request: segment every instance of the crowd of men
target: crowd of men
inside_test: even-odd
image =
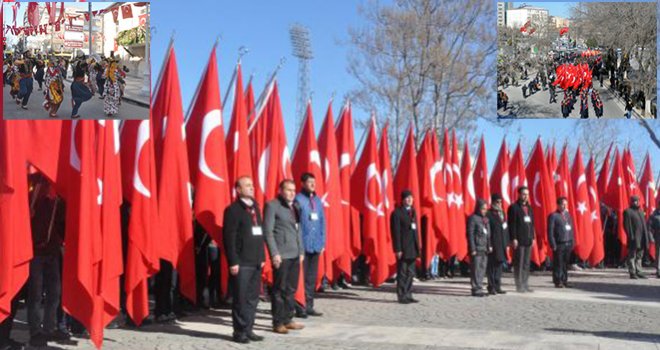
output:
[[[57,118],[59,109],[64,100],[65,93],[64,82],[70,65],[72,69],[73,79],[70,89],[71,99],[73,109],[70,118],[75,119],[80,118],[79,110],[83,103],[90,100],[98,91],[99,99],[103,99],[104,113],[108,118],[118,114],[125,83],[127,67],[119,68],[119,63],[114,57],[86,56],[82,53],[69,63],[69,61],[55,56],[38,53],[36,55],[27,49],[24,53],[14,55],[8,54],[4,60],[3,74],[4,84],[10,86],[10,94],[20,108],[27,110],[29,101],[34,89],[34,81],[38,83],[38,91],[43,91],[44,98],[43,105],[50,118]]]
[[[254,184],[249,176],[240,177],[233,186],[238,198],[224,211],[223,240],[229,272],[229,296],[220,295],[217,287],[220,276],[218,247],[199,225],[195,224],[198,295],[196,302],[199,308],[219,307],[223,301],[230,303],[233,328],[233,340],[239,343],[259,342],[264,338],[254,332],[255,317],[262,290],[262,272],[267,260],[272,266],[272,285],[264,286],[271,303],[273,333],[281,334],[302,330],[305,326],[293,319],[323,316],[313,305],[317,288],[319,258],[324,251],[326,239],[326,219],[322,201],[315,193],[316,180],[311,173],[304,173],[300,180],[300,189],[298,194],[295,180],[289,179],[280,182],[278,196],[265,204],[264,209],[254,199]],[[83,326],[61,309],[61,273],[66,205],[57,195],[48,179],[37,172],[29,177],[34,257],[30,263],[30,275],[24,290],[13,301],[12,315],[0,324],[0,350],[22,349],[24,345],[11,339],[10,334],[19,299],[26,299],[30,346],[45,346],[48,342],[68,340],[73,333],[83,336],[86,332]],[[532,293],[529,283],[531,251],[536,238],[535,219],[529,201],[529,189],[523,186],[517,189],[517,200],[504,212],[502,195],[495,193],[490,197],[490,207],[485,199],[477,198],[474,213],[467,218],[466,235],[468,244],[471,293],[475,298],[507,293],[502,288],[502,271],[508,267],[508,249],[512,251],[513,277],[517,293]],[[418,273],[416,263],[422,249],[421,235],[412,192],[404,189],[400,195],[399,204],[390,216],[392,247],[396,260],[396,294],[400,304],[418,303],[413,297],[413,282]],[[633,196],[621,219],[627,236],[628,252],[626,262],[631,279],[646,278],[641,269],[649,244],[655,242],[656,258],[660,253],[660,200],[657,208],[647,221],[638,197]],[[556,210],[548,216],[547,232],[549,245],[553,252],[552,280],[556,288],[572,287],[568,282],[568,267],[574,258],[574,222],[567,208],[567,198],[559,197]],[[163,260],[152,287],[155,298],[154,323],[169,323],[195,309],[177,297],[177,282],[173,275],[172,265]],[[616,230],[618,218],[605,208],[601,211],[607,218],[604,228],[606,237],[612,227]],[[295,299],[300,275],[304,276],[304,306]],[[347,281],[357,281],[353,276],[343,276],[341,285],[348,289]],[[128,211],[124,206],[121,221],[126,222]],[[660,278],[660,265],[656,259],[656,274]],[[483,283],[485,276],[488,282],[486,291]],[[612,250],[606,238],[606,250]],[[432,262],[422,262],[427,268]]]

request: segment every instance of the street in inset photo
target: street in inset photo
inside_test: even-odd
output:
[[[656,47],[657,27],[656,2],[536,2],[529,4],[514,2],[497,2],[498,47],[497,76],[497,118],[656,118],[657,86],[657,56]]]
[[[14,2],[3,4],[3,119],[145,119],[149,117],[151,77],[149,59],[150,44],[149,31],[150,2],[89,2],[85,3],[53,2]]]

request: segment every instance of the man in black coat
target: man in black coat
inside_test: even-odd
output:
[[[487,254],[492,252],[490,233],[490,228],[489,219],[487,216],[488,207],[485,200],[478,198],[476,204],[474,213],[467,218],[467,237],[471,263],[470,269],[471,283],[471,288],[472,296],[481,297],[488,296],[482,292],[483,287],[482,284],[487,266]]]
[[[651,240],[646,224],[645,215],[640,206],[639,199],[637,196],[632,196],[630,200],[630,207],[623,212],[623,225],[627,238],[628,254],[627,261],[630,279],[647,278],[641,271],[641,264],[645,250]]]
[[[649,217],[649,228],[651,231],[651,236],[654,240],[655,254],[655,259],[654,266],[656,269],[656,277],[660,278],[660,197],[656,204],[656,208]]]
[[[558,207],[556,211],[550,214],[548,218],[548,241],[550,246],[553,251],[553,282],[557,288],[569,287],[567,281],[568,273],[567,267],[573,247],[574,237],[573,229],[574,225],[573,221],[567,209],[567,197],[559,197],[557,200]]]
[[[415,263],[420,253],[416,212],[412,206],[414,199],[411,190],[404,190],[401,195],[402,203],[392,213],[390,218],[393,247],[397,260],[397,296],[399,303],[406,304],[419,302],[412,297],[412,291],[413,278],[415,274]]]
[[[488,288],[489,294],[507,294],[501,288],[501,279],[503,264],[507,259],[506,253],[509,242],[509,237],[508,226],[505,214],[502,207],[503,200],[501,194],[492,194],[491,199],[492,204],[487,214],[489,222],[491,237],[491,242],[492,252],[489,252],[487,266]]]
[[[532,244],[535,238],[533,213],[529,201],[529,190],[525,185],[518,188],[518,200],[509,207],[507,215],[508,217],[507,222],[511,241],[515,250],[514,257],[514,276],[517,292],[521,293],[528,292],[532,292],[528,285],[530,263]]]
[[[233,300],[232,306],[233,340],[239,343],[246,343],[263,340],[262,336],[256,335],[253,331],[255,316],[261,288],[261,273],[264,263],[265,254],[264,249],[264,237],[262,233],[262,220],[258,204],[253,200],[254,188],[251,178],[247,176],[242,176],[235,182],[235,188],[238,198],[224,210],[223,231],[223,239],[229,267],[231,292]]]

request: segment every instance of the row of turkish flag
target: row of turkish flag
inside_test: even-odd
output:
[[[317,139],[310,104],[291,159],[288,148],[276,80],[270,82],[256,107],[250,83],[244,91],[240,64],[237,65],[231,122],[225,138],[215,48],[211,53],[188,114],[184,116],[174,48],[170,47],[153,96],[150,119],[125,121],[120,131],[117,121],[0,121],[0,269],[0,321],[10,313],[10,301],[27,279],[31,248],[25,162],[29,162],[52,180],[67,204],[67,216],[63,282],[63,307],[89,330],[93,343],[100,348],[105,325],[119,312],[119,276],[124,272],[127,312],[138,325],[148,316],[147,279],[159,270],[160,258],[171,262],[179,272],[181,293],[190,300],[196,300],[192,224],[193,216],[222,248],[223,210],[236,197],[231,186],[238,177],[246,175],[254,178],[256,200],[261,204],[276,197],[279,181],[309,172],[315,175],[328,220],[326,249],[319,264],[320,274],[333,281],[341,274],[351,275],[351,263],[361,254],[366,256],[372,284],[377,287],[394,274],[395,261],[389,230],[389,216],[404,188],[413,191],[418,220],[425,216],[429,234],[422,235],[426,263],[437,253],[444,259],[454,256],[460,260],[468,257],[464,218],[472,212],[477,198],[490,199],[490,192],[503,195],[505,210],[515,199],[518,186],[529,185],[537,238],[531,259],[539,265],[551,254],[546,237],[546,218],[556,207],[556,197],[566,196],[575,221],[576,255],[596,265],[604,256],[599,197],[621,216],[631,194],[639,195],[647,205],[646,214],[651,214],[657,195],[648,155],[638,184],[631,152],[614,150],[612,173],[609,177],[611,146],[597,180],[593,158],[585,168],[579,146],[570,168],[566,146],[557,162],[554,146],[545,152],[539,138],[526,162],[519,143],[512,156],[503,140],[492,174],[488,172],[483,136],[474,163],[466,141],[461,159],[455,131],[444,130],[441,149],[436,131],[428,130],[418,150],[410,127],[395,171],[392,166],[386,126],[378,137],[374,118],[367,130],[361,157],[357,160],[350,102],[343,106],[336,128],[330,103]],[[119,213],[122,199],[131,204],[126,261],[122,261]],[[222,294],[227,293],[227,264],[222,253]],[[620,221],[617,234],[624,247],[626,241]],[[304,288],[298,288],[297,301],[304,303]],[[270,264],[266,264],[264,279],[271,280]]]
[[[592,83],[592,72],[587,64],[580,64],[576,65],[572,64],[562,64],[556,68],[556,76],[555,81],[551,84],[558,85],[564,90],[570,88],[577,89],[581,84],[585,87],[590,87]]]

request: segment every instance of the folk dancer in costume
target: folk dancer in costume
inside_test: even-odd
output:
[[[46,110],[49,111],[49,116],[53,118],[57,116],[57,112],[62,102],[64,89],[63,82],[63,78],[61,72],[61,67],[57,66],[55,58],[51,58],[48,62],[47,68],[44,76],[46,89],[44,90],[45,100],[43,105]]]

